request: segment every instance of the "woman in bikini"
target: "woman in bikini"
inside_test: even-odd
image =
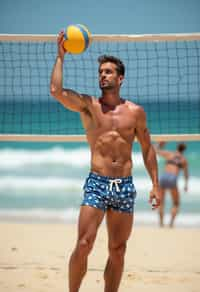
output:
[[[177,179],[180,172],[182,169],[184,174],[185,182],[184,190],[187,191],[188,187],[188,164],[186,159],[183,155],[183,153],[186,149],[186,144],[182,143],[177,144],[177,148],[176,151],[168,151],[161,149],[165,146],[165,142],[159,142],[155,147],[156,153],[166,159],[165,169],[164,172],[160,178],[160,186],[161,190],[160,199],[161,200],[159,209],[160,225],[162,228],[164,225],[163,221],[164,215],[164,206],[165,196],[166,190],[169,190],[171,195],[172,200],[171,217],[169,226],[173,228],[175,218],[179,210],[180,202],[180,195],[177,184]]]

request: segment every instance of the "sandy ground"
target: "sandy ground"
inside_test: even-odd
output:
[[[35,292],[67,292],[67,264],[76,240],[77,230],[76,225],[64,224],[28,224],[0,223],[1,236],[0,243],[0,292],[16,292],[20,291]],[[134,228],[127,249],[125,269],[119,291],[122,292],[178,292],[200,292],[200,230],[194,229],[172,229],[166,228],[162,229],[155,227],[138,227]],[[100,228],[94,248],[89,258],[88,272],[79,291],[83,292],[104,292],[103,272],[107,256],[107,235],[104,223]]]

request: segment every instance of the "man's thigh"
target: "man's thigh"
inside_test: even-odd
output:
[[[131,233],[133,225],[134,217],[133,213],[124,212],[120,212],[111,210],[108,210],[106,216],[106,221],[107,225],[109,242],[109,246],[116,247],[122,244],[126,243]]]
[[[100,209],[89,206],[81,206],[80,211],[78,225],[78,238],[86,237],[87,238],[95,237],[96,235],[97,230],[102,221],[104,216],[104,212],[101,210]]]

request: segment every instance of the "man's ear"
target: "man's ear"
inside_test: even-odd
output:
[[[120,80],[120,87],[122,85],[124,78],[124,76],[122,75],[119,76]]]

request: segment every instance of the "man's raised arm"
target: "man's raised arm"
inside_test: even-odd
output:
[[[64,89],[63,86],[63,67],[65,51],[63,46],[64,38],[64,32],[60,32],[57,39],[58,53],[52,72],[51,78],[50,89],[51,95],[55,97],[55,98],[67,108],[71,110],[80,112],[87,108],[87,101],[89,97],[85,95],[80,94],[70,89]]]

